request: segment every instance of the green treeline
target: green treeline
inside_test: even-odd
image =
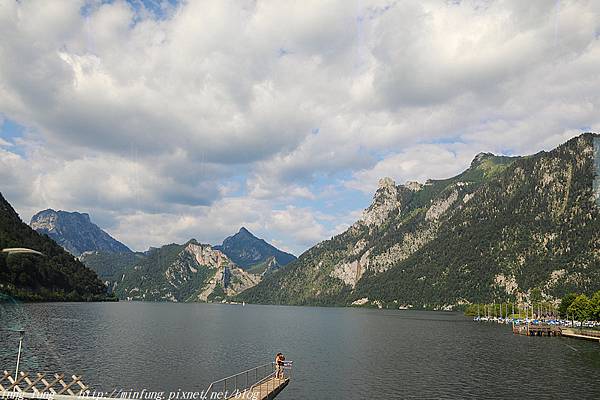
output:
[[[559,308],[561,315],[568,319],[579,321],[600,321],[600,290],[595,292],[590,298],[584,294],[571,293],[562,298]]]
[[[560,303],[557,307],[553,302],[535,301],[531,304],[504,303],[482,304],[469,304],[464,311],[465,315],[470,316],[513,318],[539,317],[559,317],[564,319],[580,321],[600,321],[600,290],[589,297],[585,294],[569,293],[561,299]]]

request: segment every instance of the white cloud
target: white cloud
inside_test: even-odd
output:
[[[212,244],[218,244],[226,237],[236,232],[243,225],[257,235],[272,243],[280,244],[283,249],[299,254],[316,242],[340,232],[340,226],[328,231],[319,219],[319,214],[309,209],[290,206],[283,209],[273,209],[268,201],[245,198],[224,198],[208,206],[181,209],[180,212],[160,213],[153,214],[140,212],[119,216],[114,227],[108,231],[140,251],[148,246],[157,246],[172,242],[182,243],[192,238]]]
[[[25,138],[0,137],[1,191],[8,194],[25,218],[39,208],[52,207],[88,211],[135,248],[202,235],[211,240],[224,237],[244,223],[296,251],[333,233],[339,214],[324,215],[320,200],[350,188],[370,192],[379,178],[387,174],[398,180],[447,177],[464,169],[476,152],[529,153],[552,147],[584,130],[600,130],[600,39],[600,3],[592,1],[561,1],[559,5],[541,1],[505,1],[421,2],[363,1],[349,7],[346,1],[264,2],[243,1],[187,2],[164,10],[160,18],[143,8],[137,10],[124,1],[0,1],[0,117],[25,126]],[[155,224],[166,229],[152,231]]]
[[[329,236],[330,232],[326,231],[324,227],[316,220],[314,211],[290,206],[283,210],[274,210],[267,223],[266,229],[278,232],[295,232],[295,236],[301,245],[308,247],[312,244],[317,242],[323,238]]]
[[[369,193],[373,193],[377,188],[378,180],[382,177],[392,177],[399,185],[408,181],[417,181],[423,183],[428,179],[441,179],[451,177],[463,171],[475,154],[472,148],[462,145],[447,146],[437,145],[418,145],[407,149],[401,153],[397,153],[385,158],[377,163],[371,168],[355,172],[352,179],[344,183],[347,187]]]

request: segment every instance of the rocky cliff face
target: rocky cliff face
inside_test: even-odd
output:
[[[411,305],[421,307],[446,307],[474,301],[526,299],[532,289],[538,288],[548,300],[568,292],[600,289],[600,227],[598,169],[600,141],[596,135],[584,134],[553,150],[526,157],[501,157],[488,153],[477,154],[469,169],[456,177],[419,184],[396,185],[389,177],[381,180],[372,204],[347,231],[308,250],[297,260],[241,295],[241,299],[254,302],[298,304],[368,304],[392,307]]]
[[[30,226],[39,233],[47,235],[73,255],[78,256],[85,252],[90,251],[121,253],[132,252],[129,248],[92,223],[88,214],[76,212],[57,211],[50,209],[36,213],[31,219]]]
[[[134,300],[159,301],[221,301],[233,296],[257,284],[260,280],[260,276],[245,271],[237,266],[225,255],[221,251],[213,249],[209,244],[202,244],[192,240],[183,245],[172,244],[156,249],[152,249],[143,257],[127,268],[113,283],[113,289],[120,298]]]
[[[273,246],[262,239],[258,238],[245,228],[243,227],[234,235],[226,238],[221,245],[215,247],[215,249],[220,250],[230,258],[235,264],[244,269],[248,269],[266,262],[269,258],[274,258],[280,266],[286,265],[297,258],[293,255],[282,251]]]

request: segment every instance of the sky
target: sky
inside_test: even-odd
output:
[[[216,245],[243,226],[282,249],[298,255],[311,246],[346,229],[370,203],[379,179],[388,176],[399,183],[449,177],[463,171],[479,151],[510,155],[528,154],[550,149],[584,131],[600,132],[600,1],[370,1],[366,0],[296,1],[104,1],[0,0],[0,191],[27,222],[39,210],[49,208],[89,213],[96,224],[135,250],[193,239]]]

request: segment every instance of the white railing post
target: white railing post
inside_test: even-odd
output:
[[[20,330],[19,332],[20,334],[19,343],[17,360],[15,374],[15,379],[18,379],[18,375],[19,369],[20,360],[22,348],[22,342],[24,338],[24,330]]]

